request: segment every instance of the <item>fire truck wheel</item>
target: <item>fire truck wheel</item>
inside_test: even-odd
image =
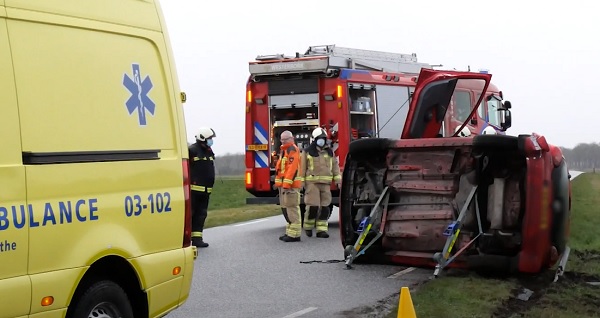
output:
[[[366,139],[361,139],[353,141],[349,144],[349,148],[348,152],[350,155],[354,155],[363,153],[371,154],[375,152],[387,150],[393,142],[392,140],[385,138],[368,138]]]
[[[514,136],[504,135],[476,135],[473,140],[473,146],[474,150],[494,150],[498,151],[511,150],[518,150],[518,142],[519,138]]]

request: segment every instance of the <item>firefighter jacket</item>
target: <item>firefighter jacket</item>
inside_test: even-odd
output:
[[[333,181],[338,184],[341,180],[341,175],[339,166],[331,148],[324,148],[319,151],[315,143],[311,143],[302,154],[301,159],[301,168],[300,176],[304,182],[322,183],[329,184]]]
[[[296,188],[297,189],[301,188],[301,180],[298,175],[300,156],[299,149],[294,143],[282,145],[280,155],[276,165],[276,172],[275,185],[284,189]]]
[[[214,154],[211,148],[204,144],[196,142],[189,147],[190,172],[191,178],[191,190],[202,192],[211,193],[215,181],[215,177]]]

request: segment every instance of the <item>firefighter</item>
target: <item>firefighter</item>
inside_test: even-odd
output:
[[[285,234],[278,238],[285,242],[296,242],[301,240],[301,233],[300,198],[301,180],[298,174],[300,158],[300,151],[295,143],[293,134],[287,130],[280,134],[281,146],[280,155],[276,165],[276,172],[275,187],[279,189],[279,197],[281,209],[287,223]]]
[[[333,180],[340,189],[341,178],[339,166],[332,150],[328,145],[327,140],[327,133],[324,129],[319,127],[313,130],[312,135],[313,140],[310,145],[306,148],[301,157],[301,170],[300,175],[304,183],[304,201],[306,205],[308,213],[305,213],[304,225],[304,229],[307,236],[312,237],[313,231],[316,222],[316,236],[320,238],[328,238],[328,219],[331,213],[329,206],[332,200],[331,189],[331,184]]]
[[[189,147],[189,153],[191,181],[192,228],[192,244],[199,248],[204,248],[210,245],[203,241],[203,229],[207,215],[210,196],[214,184],[215,178],[214,153],[212,149],[213,140],[216,136],[215,132],[212,128],[206,127],[201,127],[195,137],[197,141]]]

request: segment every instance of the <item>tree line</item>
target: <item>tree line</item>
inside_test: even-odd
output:
[[[572,148],[560,147],[568,164],[570,170],[591,171],[595,169],[600,169],[600,143],[581,143]],[[245,171],[245,159],[244,154],[235,154],[227,153],[223,155],[218,154],[215,162],[217,174],[223,176],[242,176]]]
[[[570,170],[588,171],[592,171],[600,169],[600,143],[579,143],[573,148],[568,148],[560,147],[567,162]]]
[[[222,176],[240,176],[244,175],[245,171],[245,154],[232,154],[228,153],[223,155],[216,154],[215,162],[215,166],[216,174]]]

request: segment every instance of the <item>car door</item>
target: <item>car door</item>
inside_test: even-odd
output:
[[[491,74],[450,71],[445,71],[426,69],[422,69],[420,73],[402,134],[402,139],[427,138],[436,138],[438,135],[447,115],[452,115],[448,110],[452,98],[457,88],[468,86],[481,88],[480,96],[484,96],[491,79]],[[470,113],[456,131],[460,131],[463,127],[467,125],[468,119],[472,118],[478,107],[473,107]],[[481,105],[481,99],[475,105]]]
[[[6,13],[3,5],[4,1],[0,0],[0,49],[0,92],[0,141],[0,213],[0,318],[9,317],[19,317],[28,315],[31,301],[31,283],[27,273],[28,265],[29,240],[28,233],[28,216],[26,200],[25,173],[21,155],[20,131],[13,69],[10,50],[4,48],[9,48],[6,23]]]

